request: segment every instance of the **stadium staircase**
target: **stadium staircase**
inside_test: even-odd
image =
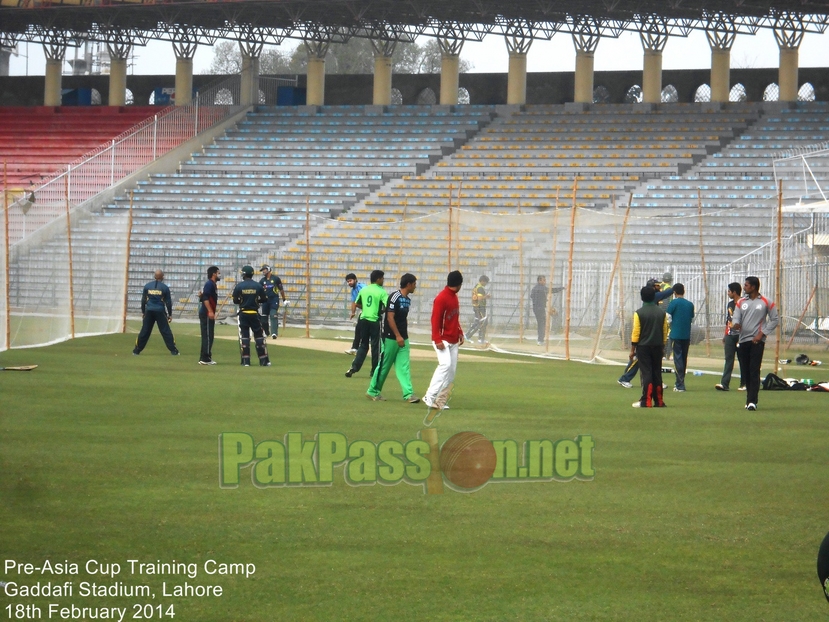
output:
[[[180,165],[179,172],[155,176],[139,184],[132,197],[133,219],[129,281],[130,309],[136,309],[141,289],[156,267],[167,268],[169,284],[177,296],[176,312],[191,315],[197,306],[198,278],[211,263],[224,267],[226,276],[222,283],[225,292],[232,288],[234,275],[228,273],[246,263],[259,263],[258,258],[275,248],[283,247],[304,231],[307,206],[311,219],[325,221],[340,215],[389,180],[422,172],[459,147],[493,119],[491,107],[388,107],[340,106],[336,107],[258,108],[234,129]],[[121,197],[104,210],[112,214],[129,209],[130,197]]]

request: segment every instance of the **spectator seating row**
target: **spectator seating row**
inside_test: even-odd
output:
[[[9,188],[26,189],[36,186],[72,162],[158,112],[158,107],[140,106],[118,107],[0,107],[0,163],[6,163]]]

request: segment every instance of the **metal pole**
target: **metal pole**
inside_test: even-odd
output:
[[[200,93],[196,92],[195,109],[195,117],[194,136],[198,135],[199,119],[199,94]]]
[[[450,183],[449,190],[449,199],[448,222],[447,264],[447,272],[452,271],[452,218],[453,214],[452,195],[453,186]]]
[[[10,300],[10,253],[9,230],[8,182],[7,167],[7,163],[4,159],[3,172],[4,218],[5,258],[5,345],[6,349],[11,349],[10,338],[10,319],[11,315]]]
[[[129,278],[130,256],[131,234],[133,223],[133,209],[134,191],[130,190],[130,200],[128,218],[127,236],[126,243],[126,255],[124,277],[124,296],[122,318],[122,333],[126,333],[126,321],[128,305],[128,290]]]
[[[153,160],[157,159],[157,141],[158,121],[158,117],[157,113],[154,117],[153,128]]]
[[[524,339],[524,327],[525,329],[524,314],[525,307],[524,290],[525,286],[524,279],[524,271],[523,232],[521,228],[520,217],[522,214],[520,199],[518,201],[519,231],[518,238],[519,283],[519,343],[523,343]]]
[[[782,224],[783,214],[782,210],[783,192],[783,182],[782,178],[778,183],[777,243],[776,262],[776,294],[778,308],[779,320],[776,330],[776,342],[774,362],[774,369],[776,375],[779,371],[780,347],[783,336],[782,327],[783,318],[782,273]]]
[[[555,208],[553,216],[552,235],[552,247],[550,267],[550,276],[546,318],[545,335],[545,352],[549,352],[549,338],[553,307],[553,293],[555,269],[556,252],[557,242],[557,224],[559,208],[559,202],[560,186],[556,186],[556,197]]]
[[[621,231],[618,237],[615,258],[611,273],[608,282],[609,283],[608,292],[612,291],[613,283],[620,264],[621,255],[624,238],[629,219],[631,206],[629,201],[624,219],[622,225]],[[595,360],[596,355],[600,341],[603,335],[603,326],[606,314],[607,307],[610,302],[610,296],[607,296],[602,307],[592,351],[590,359],[591,361]],[[615,212],[615,197],[614,200],[613,198]]]
[[[110,186],[114,185],[114,177],[115,155],[115,142],[114,138],[111,142],[111,175]]]
[[[711,348],[709,312],[710,308],[709,301],[709,289],[703,241],[703,222],[701,196],[701,191],[698,187],[698,204],[699,242],[702,272],[705,295],[706,323],[706,356],[710,358],[711,354]]]
[[[74,296],[73,281],[74,274],[73,269],[71,230],[71,221],[69,191],[69,177],[68,173],[65,179],[66,199],[66,213],[67,233],[68,255],[68,268],[69,272],[68,285],[68,289],[70,308],[70,324],[71,338],[75,338]]]
[[[570,361],[570,334],[572,292],[573,270],[573,260],[575,241],[575,229],[576,217],[577,197],[578,177],[574,179],[571,214],[570,235],[570,244],[568,262],[568,277],[566,289],[565,332],[565,359]]]
[[[306,326],[305,337],[310,339],[310,298],[311,276],[311,260],[310,237],[310,200],[308,195],[306,195],[306,284],[305,288],[306,306]]]

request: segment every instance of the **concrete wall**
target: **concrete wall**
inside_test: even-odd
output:
[[[571,71],[551,73],[527,73],[527,104],[559,104],[573,101],[574,75]],[[373,75],[326,75],[325,103],[329,105],[364,105],[372,103]],[[460,75],[460,87],[468,89],[472,104],[505,104],[507,95],[507,74],[466,73]],[[0,77],[0,105],[34,106],[43,104],[44,77],[40,76],[17,77]],[[404,105],[415,104],[421,92],[429,87],[439,98],[440,88],[440,76],[436,74],[400,74],[392,76],[392,87],[401,91]],[[663,88],[671,84],[678,90],[680,102],[692,102],[698,86],[710,83],[710,70],[665,70],[662,79]],[[749,101],[762,101],[763,93],[767,85],[778,82],[778,70],[774,68],[762,69],[731,69],[731,85],[742,83],[746,89]],[[603,86],[610,92],[610,103],[622,103],[630,86],[642,84],[642,71],[595,72],[594,87]],[[146,105],[153,90],[158,87],[175,87],[175,76],[141,76],[127,76],[127,88],[132,91],[135,104]],[[829,101],[829,68],[800,68],[799,73],[799,84],[810,82],[815,88],[817,101]],[[106,105],[109,91],[109,76],[63,76],[62,88],[67,89],[89,87],[97,89]],[[217,76],[193,75],[194,87],[199,89],[216,80]],[[299,77],[299,87],[305,87],[305,75]]]

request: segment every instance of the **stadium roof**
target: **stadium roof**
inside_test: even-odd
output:
[[[448,23],[455,38],[479,38],[487,34],[519,30],[521,36],[548,38],[557,32],[579,32],[586,27],[605,36],[616,36],[624,30],[666,29],[671,34],[687,34],[691,29],[704,27],[711,16],[723,13],[738,32],[753,32],[762,27],[774,27],[780,20],[804,31],[824,32],[829,21],[829,0],[511,0],[211,0],[0,0],[0,40],[47,40],[58,32],[68,33],[68,38],[107,40],[107,34],[117,30],[133,34],[139,44],[150,38],[173,39],[172,26],[185,26],[208,38],[261,38],[278,43],[285,37],[346,41],[351,36],[409,40],[420,34],[445,34]]]

